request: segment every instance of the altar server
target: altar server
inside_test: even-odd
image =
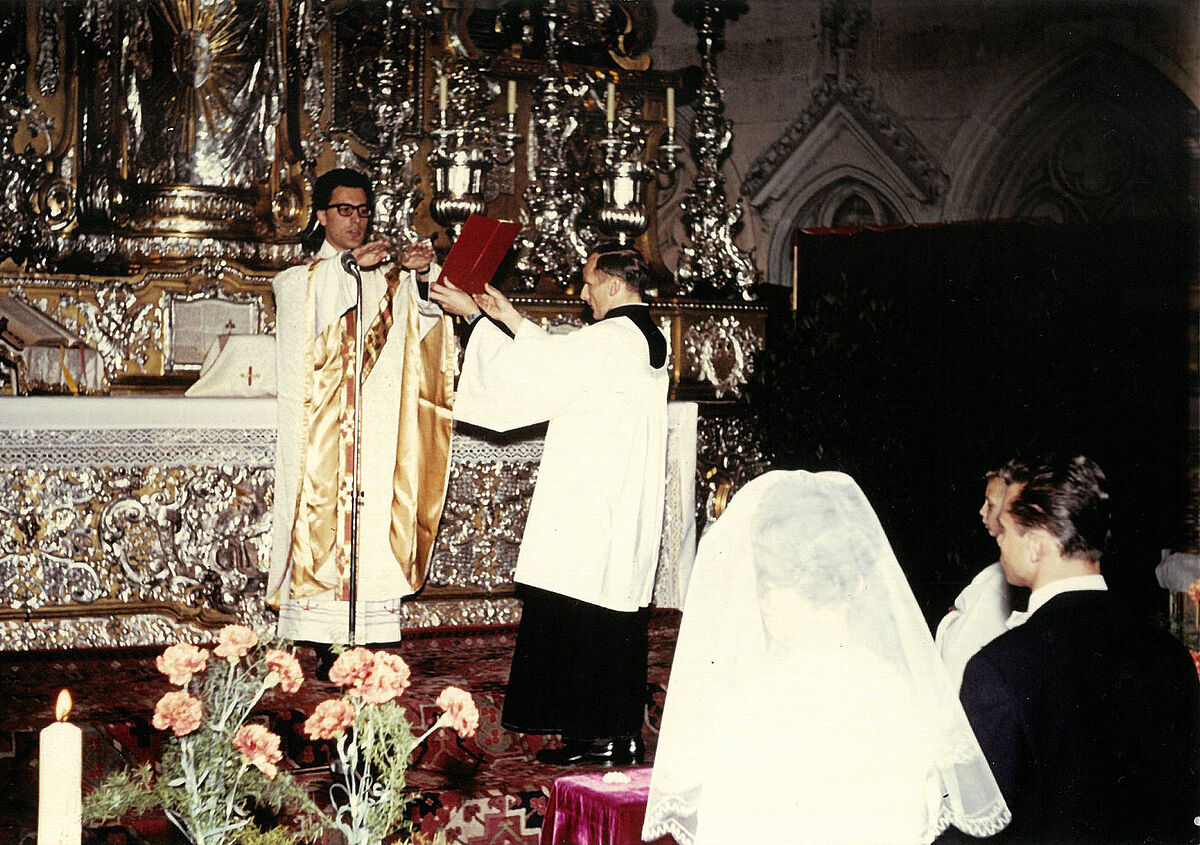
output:
[[[450,285],[434,285],[430,296],[448,311],[474,319],[458,389],[454,418],[500,432],[548,420],[544,451],[515,572],[523,609],[504,708],[503,725],[521,733],[562,734],[563,747],[539,751],[538,760],[551,764],[628,763],[641,760],[646,671],[646,628],[663,520],[668,391],[667,340],[652,320],[640,293],[649,277],[644,260],[631,249],[595,251],[584,264],[582,297],[599,322],[566,335],[552,335],[520,315],[503,294],[490,287],[473,299]],[[480,309],[497,323],[477,318]]]
[[[443,505],[448,476],[455,345],[449,320],[437,306],[420,298],[417,281],[427,279],[434,250],[425,243],[404,248],[397,267],[388,267],[388,241],[365,242],[373,207],[373,189],[364,175],[348,169],[334,169],[320,177],[314,186],[311,234],[320,248],[311,261],[280,273],[273,282],[277,319],[279,432],[277,446],[269,601],[279,609],[279,636],[328,644],[349,641],[350,519],[354,457],[355,377],[362,371],[360,482],[356,642],[397,642],[401,632],[401,598],[421,587]],[[356,284],[349,258],[361,269],[364,340],[363,361],[355,361]]]

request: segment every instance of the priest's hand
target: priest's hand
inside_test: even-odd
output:
[[[430,285],[429,298],[438,304],[447,313],[459,316],[468,316],[479,313],[479,309],[470,295],[455,286],[443,276],[440,280]]]
[[[405,269],[414,270],[421,274],[427,273],[430,265],[435,257],[435,252],[432,246],[424,241],[417,241],[406,246],[400,256],[400,264]]]
[[[359,267],[365,270],[371,270],[378,266],[389,254],[391,244],[385,240],[377,240],[361,245],[351,250],[351,254]]]
[[[476,305],[489,317],[502,323],[508,327],[514,336],[522,320],[521,315],[502,292],[487,283],[482,293],[476,294],[473,298]]]

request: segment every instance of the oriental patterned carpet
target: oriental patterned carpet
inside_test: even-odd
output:
[[[465,845],[536,845],[551,783],[560,775],[588,769],[544,766],[533,755],[548,739],[511,733],[500,725],[500,714],[515,637],[514,626],[488,628],[409,631],[397,651],[412,669],[412,684],[403,699],[416,726],[428,727],[437,719],[436,696],[448,684],[471,691],[480,712],[480,727],[475,737],[463,741],[449,730],[438,731],[415,752],[407,777],[414,796],[413,819],[427,834],[444,829],[450,842]],[[153,759],[165,735],[149,725],[156,701],[172,687],[153,665],[162,648],[17,654],[0,654],[0,845],[32,845],[36,840],[37,731],[50,722],[58,690],[68,687],[75,701],[70,720],[84,728],[84,789],[115,769]],[[298,650],[307,678],[298,694],[269,693],[259,707],[284,740],[284,764],[310,786],[315,797],[327,803],[329,744],[308,742],[299,729],[318,702],[337,695],[337,687],[312,679],[315,657],[309,649]],[[676,611],[659,611],[651,619],[646,739],[648,763],[652,758],[680,617]],[[84,832],[84,843],[163,845],[180,841],[161,817],[148,817],[116,827]]]

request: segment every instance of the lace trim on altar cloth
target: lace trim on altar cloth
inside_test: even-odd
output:
[[[453,463],[531,462],[538,463],[543,458],[544,440],[542,436],[506,441],[502,439],[491,440],[455,431],[452,442],[452,459]]]
[[[274,462],[276,434],[273,429],[217,428],[134,428],[130,429],[88,429],[66,430],[28,429],[0,430],[0,464],[12,470],[51,469],[104,466],[122,469],[131,469],[153,465],[168,466],[223,465],[271,468]]]

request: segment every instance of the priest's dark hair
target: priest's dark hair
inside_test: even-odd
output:
[[[341,187],[362,189],[366,195],[366,203],[369,208],[373,208],[374,204],[373,186],[368,178],[361,172],[348,168],[334,168],[321,175],[314,184],[309,220],[301,236],[304,246],[311,251],[319,250],[325,238],[325,230],[317,218],[317,211],[326,209],[336,188]]]
[[[642,293],[648,285],[650,280],[649,269],[643,257],[635,250],[616,244],[598,245],[591,253],[597,256],[594,269],[607,275],[620,279],[627,288]]]

